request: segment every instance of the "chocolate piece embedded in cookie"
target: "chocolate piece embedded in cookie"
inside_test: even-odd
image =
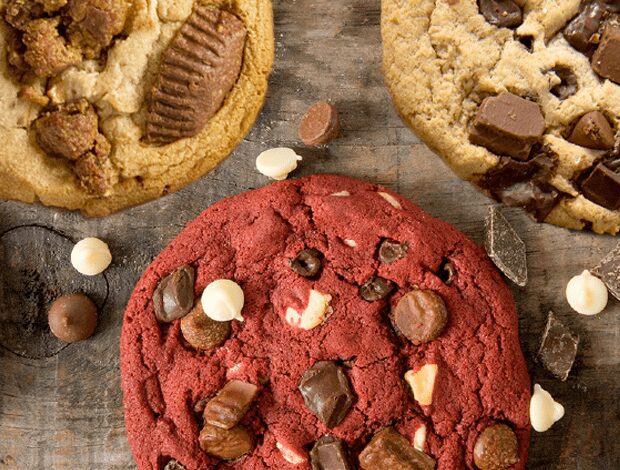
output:
[[[394,284],[390,281],[378,276],[375,276],[362,285],[359,291],[362,298],[369,302],[380,300],[388,296],[395,288]]]
[[[205,126],[211,117],[219,110],[238,77],[241,69],[246,35],[246,30],[242,21],[231,13],[206,5],[199,4],[180,29],[164,53],[161,66],[148,98],[148,112],[144,139],[147,143],[166,144],[198,134]]]
[[[313,248],[301,250],[293,259],[289,260],[289,265],[292,270],[303,277],[310,278],[316,277],[320,273],[322,266],[322,262],[323,254],[318,250]]]
[[[575,335],[554,316],[553,312],[549,312],[547,323],[543,333],[541,343],[537,355],[538,361],[555,377],[563,381],[567,379],[575,359],[579,342],[579,336]]]
[[[592,58],[592,67],[594,71],[602,77],[607,78],[616,83],[620,84],[620,19],[616,18],[607,22],[600,42]]]
[[[336,427],[346,416],[353,403],[353,396],[348,379],[340,367],[331,361],[319,361],[304,372],[300,382],[299,389],[306,405],[328,428]]]
[[[384,263],[390,264],[404,257],[408,250],[408,243],[401,243],[387,239],[386,239],[381,242],[379,249],[379,260]]]
[[[330,103],[324,101],[320,101],[311,106],[302,118],[298,131],[299,136],[303,143],[309,146],[317,146],[326,144],[338,137],[340,133],[340,124],[338,112],[335,106]]]
[[[605,284],[610,293],[617,299],[620,300],[620,243],[598,263],[590,272],[601,279]]]
[[[256,385],[238,380],[231,380],[218,392],[216,396],[207,403],[203,413],[205,423],[214,426],[226,429],[230,429],[237,425],[247,412],[259,389]]]
[[[436,463],[434,459],[428,455],[414,448],[405,437],[398,433],[393,428],[389,427],[384,429],[375,435],[359,456],[360,465],[363,470],[376,470],[380,469],[401,470],[434,470]]]
[[[186,341],[194,348],[200,350],[209,350],[219,346],[230,336],[231,328],[229,321],[217,321],[210,319],[204,312],[199,299],[190,313],[186,315],[181,319],[180,326],[182,334]]]
[[[595,203],[610,210],[616,210],[620,208],[620,174],[612,170],[602,163],[598,163],[584,181],[582,182],[581,187],[584,196]]]
[[[539,141],[545,131],[545,120],[537,104],[508,92],[503,92],[498,95],[484,99],[469,129],[471,142],[485,147],[489,150],[500,155],[507,155],[520,160],[527,160],[533,144]]]
[[[176,460],[172,459],[164,466],[163,470],[186,470],[186,468]]]
[[[97,323],[97,308],[93,302],[85,295],[81,294],[71,294],[61,296],[53,302],[48,312],[48,322],[51,330],[54,335],[61,340],[70,343],[84,340],[90,337],[94,333]]]
[[[337,438],[329,435],[325,435],[318,440],[313,447],[310,454],[312,470],[354,470],[354,466],[349,455],[346,444],[343,440]]]
[[[155,313],[158,320],[162,322],[169,322],[184,317],[194,307],[194,289],[195,269],[191,266],[187,265],[183,265],[167,276],[160,281],[153,295],[153,301]]]
[[[415,345],[427,343],[434,340],[439,337],[446,327],[448,320],[448,311],[442,298],[433,291],[427,290],[414,289],[403,296],[399,301],[393,311],[393,322],[396,329]]]
[[[254,444],[253,438],[246,429],[240,426],[233,427],[232,429],[226,429],[206,424],[200,433],[199,438],[200,447],[210,455],[223,460],[234,460],[252,451]]]
[[[615,140],[613,130],[606,117],[600,111],[591,111],[579,118],[570,135],[569,141],[578,145],[589,148],[599,150],[608,150],[614,147]]]
[[[489,23],[498,27],[515,28],[522,24],[523,20],[523,13],[521,7],[512,0],[478,0],[479,9],[481,13]]]
[[[613,0],[609,1],[605,0],[595,0],[582,2],[579,13],[564,29],[563,34],[567,41],[577,50],[586,54],[591,52],[597,41],[597,35],[605,16],[612,7]]]
[[[511,467],[519,461],[518,446],[517,438],[513,430],[508,426],[504,424],[497,424],[488,427],[481,432],[474,446],[474,462],[479,470],[502,470]]]
[[[489,256],[494,263],[507,277],[518,285],[524,287],[527,283],[528,276],[527,272],[526,251],[525,243],[521,239],[507,220],[495,206],[490,206],[485,223],[485,248]]]

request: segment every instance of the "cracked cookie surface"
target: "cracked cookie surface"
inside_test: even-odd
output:
[[[320,175],[275,184],[220,201],[201,214],[149,266],[135,288],[126,311],[121,338],[122,383],[127,433],[139,469],[161,469],[172,459],[190,470],[205,468],[280,469],[310,469],[308,451],[326,432],[346,442],[355,460],[374,435],[390,424],[411,442],[422,425],[426,427],[425,451],[437,461],[437,469],[474,468],[473,449],[480,431],[497,421],[513,427],[519,443],[519,463],[512,469],[524,469],[529,441],[529,380],[518,337],[517,316],[510,291],[481,248],[451,226],[430,217],[408,201],[380,187],[345,177]],[[184,264],[196,268],[195,297],[214,279],[233,279],[245,292],[244,322],[233,322],[230,337],[212,350],[199,352],[184,341],[179,321],[158,323],[152,298],[160,281]],[[255,436],[256,448],[241,460],[223,464],[200,449],[198,438],[202,424],[199,409],[233,378],[259,385],[259,392],[241,424]],[[298,388],[304,372],[319,361],[336,361],[346,374],[354,397],[352,406],[342,421],[330,429],[307,407]],[[430,290],[444,300],[449,316],[446,326],[435,340],[416,346],[394,330],[390,314],[406,292],[416,288]],[[293,327],[287,320],[287,310],[303,311],[313,291],[328,295],[331,310],[322,323],[308,330]],[[404,379],[406,371],[417,370],[429,363],[438,365],[431,405],[419,406]],[[322,269],[309,278],[301,275],[289,264],[301,250],[312,248],[321,253]],[[378,275],[395,286],[388,296],[372,301],[363,300],[359,288]],[[407,247],[397,257],[386,257],[385,239]],[[291,453],[300,463],[291,465]]]
[[[463,178],[476,184],[489,195],[508,204],[523,207],[538,220],[574,229],[588,229],[615,234],[620,230],[620,198],[620,177],[616,163],[620,156],[620,83],[608,78],[613,59],[601,68],[598,58],[605,52],[610,58],[612,46],[601,52],[605,29],[612,29],[618,6],[617,2],[602,0],[512,0],[503,2],[467,0],[382,0],[382,35],[384,51],[384,74],[396,108],[407,124]],[[507,92],[537,103],[544,118],[545,130],[528,155],[530,164],[490,150],[485,146],[472,144],[471,127],[484,100]],[[615,145],[601,150],[570,137],[579,119],[596,110],[605,116],[615,135]],[[571,36],[578,14],[595,4],[606,12],[597,16],[599,23],[587,34],[585,50]],[[591,192],[592,180],[614,191],[607,200]],[[517,15],[495,16],[494,7],[500,5],[519,11]],[[545,170],[539,172],[541,159]],[[497,186],[499,172],[502,186]]]

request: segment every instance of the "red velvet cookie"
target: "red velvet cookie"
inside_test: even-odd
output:
[[[433,468],[448,470],[496,464],[495,457],[512,469],[525,468],[530,430],[528,413],[530,383],[518,338],[517,316],[511,293],[482,249],[450,225],[430,217],[411,203],[378,186],[343,177],[322,175],[274,184],[221,201],[207,209],[178,236],[145,271],[128,304],[121,336],[121,360],[126,428],[139,469],[175,468],[174,461],[189,470],[216,468],[251,469],[310,469],[312,463],[321,468],[320,458],[348,459],[349,468],[378,468],[385,461],[393,468]],[[244,291],[243,322],[234,321],[219,330],[198,306],[189,313],[182,332],[184,307],[167,316],[160,310],[180,299],[186,304],[182,289],[192,281],[197,305],[204,288],[215,279],[231,279]],[[218,441],[226,434],[248,453],[235,460],[223,461],[235,452]],[[206,343],[184,339],[185,328],[207,327]],[[324,307],[309,312],[308,303]]]

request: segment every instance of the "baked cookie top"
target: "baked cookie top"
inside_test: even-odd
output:
[[[213,168],[226,157],[250,129],[263,103],[274,54],[272,9],[270,0],[33,0],[2,0],[0,30],[0,138],[4,143],[0,155],[0,197],[82,210],[88,216],[99,216],[158,197],[178,189]]]
[[[620,32],[620,6],[615,0],[505,0],[382,0],[382,33],[384,49],[384,74],[396,107],[404,119],[462,178],[472,181],[491,196],[508,204],[523,207],[538,220],[574,229],[591,229],[597,232],[617,233],[620,228],[620,175],[617,171],[620,160],[619,124],[620,120]]]
[[[519,343],[516,310],[509,290],[483,250],[451,226],[431,217],[405,199],[378,186],[344,177],[321,175],[274,184],[218,202],[200,215],[155,259],[138,282],[127,307],[121,335],[121,365],[126,427],[136,462],[141,469],[210,468],[224,462],[226,468],[253,469],[322,468],[329,457],[345,468],[475,468],[499,468],[524,469],[529,441],[529,379]],[[224,305],[237,312],[226,319],[238,318],[239,290],[243,292],[241,320],[215,321],[211,318]]]

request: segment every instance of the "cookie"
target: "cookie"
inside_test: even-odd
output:
[[[510,292],[484,251],[452,226],[432,218],[407,200],[378,186],[341,176],[321,175],[275,183],[222,201],[208,208],[171,243],[146,270],[129,300],[121,333],[121,373],[127,434],[139,469],[160,469],[172,462],[190,470],[213,467],[224,462],[227,468],[259,469],[322,468],[325,461],[337,462],[340,468],[474,468],[474,447],[488,466],[498,456],[511,465],[496,468],[525,469],[530,430],[528,414],[530,383],[519,343],[517,317]],[[194,299],[202,308],[181,319],[158,321],[157,307],[162,283],[169,284],[170,275],[189,266],[195,269]],[[235,320],[222,323],[227,333],[197,350],[184,335],[184,319],[191,318],[191,328],[200,329],[193,316],[204,315],[205,333],[212,333],[214,309],[241,309],[241,315],[226,316]],[[502,439],[490,439],[484,431],[502,425]],[[219,279],[242,289],[218,290]]]
[[[537,220],[573,229],[590,229],[598,233],[616,234],[620,228],[620,71],[620,6],[613,0],[538,0],[530,2],[507,0],[383,0],[381,21],[384,53],[384,75],[396,108],[409,126],[464,179],[471,181],[490,196],[509,205],[522,207]]]
[[[114,0],[6,0],[0,3],[0,46],[0,138],[5,144],[0,152],[0,197],[79,210],[89,216],[100,216],[174,192],[209,171],[226,158],[250,129],[264,101],[274,54],[272,8],[270,0],[163,0],[158,2]]]

